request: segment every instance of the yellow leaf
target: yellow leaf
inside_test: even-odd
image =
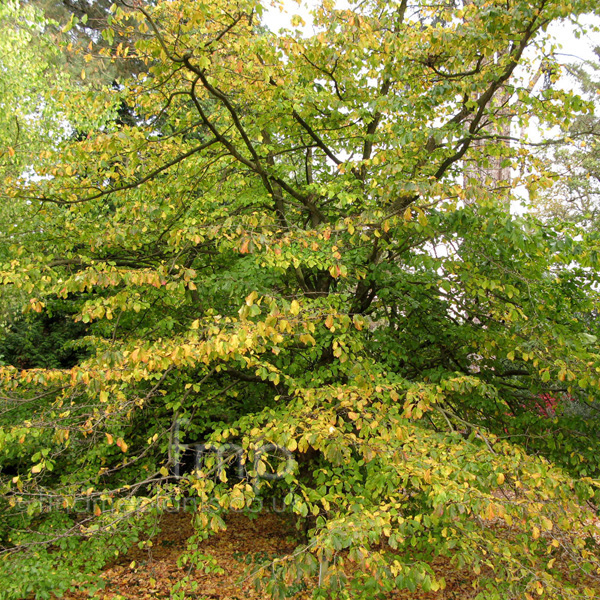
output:
[[[252,306],[254,302],[258,297],[258,293],[255,291],[253,291],[246,297],[245,301],[247,305],[248,306]]]
[[[499,473],[497,477],[497,481],[498,485],[502,485],[505,481],[505,477],[503,473]]]
[[[94,514],[95,516],[99,516],[103,513],[98,505],[95,505],[94,508]]]
[[[295,300],[291,301],[290,312],[293,315],[298,315],[300,311],[300,307],[298,302]]]
[[[538,595],[542,595],[544,592],[543,586],[542,585],[540,581],[536,582],[536,591]]]
[[[163,477],[167,477],[169,473],[167,468],[163,466],[163,468],[162,466],[159,472]]]
[[[534,526],[533,529],[533,537],[534,539],[538,539],[540,536],[540,531],[538,527],[536,526]]]
[[[107,443],[110,445],[114,444],[113,443],[113,438],[111,434],[107,433],[105,433],[107,439]]]
[[[410,208],[410,207],[406,209],[404,213],[404,220],[407,222],[411,220],[412,218],[412,212]]]

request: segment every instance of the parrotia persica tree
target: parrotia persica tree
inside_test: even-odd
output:
[[[89,356],[70,369],[2,367],[2,582],[0,598],[63,591],[132,544],[162,503],[195,498],[198,538],[224,527],[224,513],[274,498],[304,525],[305,542],[294,552],[256,572],[272,596],[283,598],[299,580],[318,581],[316,595],[367,598],[396,589],[440,590],[446,584],[430,567],[437,555],[472,573],[480,598],[575,598],[593,596],[600,570],[594,514],[599,443],[593,417],[579,420],[568,399],[583,403],[596,399],[600,368],[593,317],[597,302],[598,241],[589,232],[541,227],[533,217],[509,215],[511,188],[539,189],[551,183],[543,163],[529,154],[527,144],[506,141],[506,121],[524,127],[534,116],[545,126],[567,122],[590,108],[573,94],[530,85],[545,56],[547,25],[592,9],[588,1],[363,2],[343,11],[326,1],[315,10],[313,29],[271,33],[261,22],[263,7],[252,0],[182,1],[116,5],[104,39],[137,39],[134,49],[115,43],[110,52],[114,61],[143,61],[147,70],[106,89],[80,87],[61,99],[87,126],[85,133],[31,157],[32,175],[6,177],[2,190],[21,236],[6,245],[0,282],[27,294],[26,310],[43,313],[53,301],[71,303],[88,333],[81,343]],[[236,449],[244,465],[241,482],[207,459],[202,471],[176,480],[177,444],[194,442]],[[465,163],[484,168],[497,158],[523,175],[502,183],[462,177]],[[124,102],[133,117],[124,123],[113,114]],[[192,540],[186,561],[201,565]]]

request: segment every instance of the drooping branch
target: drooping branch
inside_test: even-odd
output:
[[[110,194],[126,190],[134,189],[151,180],[163,172],[180,163],[192,156],[208,148],[217,142],[217,138],[214,138],[193,148],[189,151],[179,155],[170,161],[153,170],[144,176],[129,183],[105,189],[101,189],[98,193],[73,200],[67,200],[59,198],[44,196],[27,196],[23,199],[48,202],[60,205],[68,205],[79,204],[95,200]]]

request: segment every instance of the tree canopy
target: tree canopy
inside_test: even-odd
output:
[[[600,572],[597,526],[591,518],[598,502],[598,414],[592,410],[600,383],[600,361],[595,320],[598,303],[598,234],[568,221],[552,226],[529,214],[511,215],[510,201],[518,187],[534,194],[553,183],[551,167],[510,131],[533,122],[567,128],[593,106],[573,92],[534,85],[550,49],[545,29],[556,20],[576,18],[591,8],[587,0],[428,2],[369,0],[341,9],[325,0],[314,9],[311,34],[296,16],[291,29],[273,33],[263,23],[264,6],[256,0],[120,2],[111,7],[98,45],[70,44],[80,61],[111,60],[118,77],[87,84],[83,74],[59,94],[66,130],[3,174],[0,285],[25,311],[11,331],[2,335],[0,443],[2,499],[0,598],[48,597],[84,580],[138,539],[161,505],[193,497],[198,540],[226,526],[222,515],[279,497],[306,535],[298,550],[257,573],[268,594],[284,599],[291,581],[318,577],[316,596],[369,598],[398,589],[443,590],[430,565],[437,555],[474,570],[480,598],[593,598]],[[198,442],[232,453],[244,466],[238,480],[209,459],[202,470],[179,477],[177,445]],[[67,350],[45,361],[34,352],[51,332]],[[512,179],[494,180],[493,166],[512,169]],[[85,27],[77,14],[62,28]],[[207,559],[193,550],[186,561]],[[47,77],[48,92],[61,87]]]

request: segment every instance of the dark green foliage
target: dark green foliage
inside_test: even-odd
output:
[[[9,324],[0,330],[0,358],[4,364],[15,366],[20,369],[43,368],[69,368],[75,365],[88,354],[87,349],[80,344],[87,331],[87,325],[73,320],[77,310],[73,302],[56,299],[48,302],[47,306],[41,313],[31,312],[25,314],[9,315],[7,319]]]

